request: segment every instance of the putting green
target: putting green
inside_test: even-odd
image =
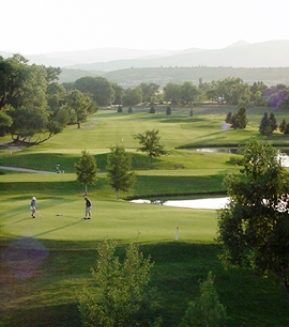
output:
[[[86,241],[101,240],[105,238],[114,239],[122,242],[137,241],[141,242],[162,241],[174,241],[176,237],[176,228],[179,227],[178,240],[184,242],[212,242],[216,235],[216,211],[178,208],[149,204],[138,204],[121,201],[93,201],[92,214],[92,220],[84,220],[84,199],[69,200],[57,199],[39,199],[37,203],[36,219],[32,219],[29,207],[29,201],[23,200],[2,202],[3,214],[1,218],[2,232],[13,237],[31,237],[39,239],[71,241]]]

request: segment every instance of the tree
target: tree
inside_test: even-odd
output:
[[[285,119],[283,119],[279,126],[279,129],[281,133],[284,133],[286,129],[287,123]]]
[[[113,103],[114,105],[118,105],[122,104],[122,98],[124,91],[123,87],[122,87],[116,83],[110,83],[111,86],[114,91],[114,99]]]
[[[120,191],[127,192],[133,184],[135,180],[135,176],[134,172],[130,172],[131,166],[131,155],[126,153],[124,147],[119,146],[111,147],[111,152],[107,158],[107,167],[109,184],[116,190],[117,194],[117,199],[121,198],[120,197]]]
[[[147,152],[150,159],[150,168],[152,169],[153,167],[152,162],[152,158],[167,154],[168,153],[164,150],[164,146],[160,144],[160,138],[158,135],[159,131],[157,130],[147,130],[145,133],[141,134],[136,134],[135,139],[139,140],[139,142],[141,146],[138,150],[142,152]]]
[[[156,111],[154,106],[151,106],[149,113],[154,114],[155,114]]]
[[[230,112],[229,111],[226,117],[225,121],[227,124],[231,124],[232,120],[232,113]]]
[[[85,94],[77,90],[72,90],[74,91],[71,91],[66,95],[64,108],[70,112],[70,119],[71,123],[77,124],[77,125],[79,129],[81,123],[86,121],[88,115],[93,113],[97,111],[98,109],[97,105],[95,103],[89,94]]]
[[[271,112],[269,118],[271,127],[274,132],[278,127],[278,126],[275,116],[273,112]]]
[[[181,100],[183,105],[187,105],[192,103],[196,98],[196,97],[200,95],[200,92],[199,92],[197,87],[190,82],[184,82],[182,86],[181,87]]]
[[[242,106],[247,105],[251,97],[251,91],[249,85],[243,82],[244,81],[240,78],[239,78],[228,77],[223,80],[220,80],[215,83],[214,84],[214,88],[218,97],[224,97],[225,100],[227,104],[236,105],[240,105]]]
[[[287,172],[282,166],[275,149],[270,144],[252,141],[245,146],[243,154],[243,166],[238,173],[227,176],[225,180],[228,188],[228,193],[230,200],[228,206],[220,211],[218,219],[218,240],[223,243],[224,250],[222,257],[225,264],[251,268],[261,275],[266,276],[273,276],[283,283],[289,295],[289,223],[289,180]]]
[[[164,95],[165,101],[169,102],[173,105],[177,105],[181,103],[181,89],[182,89],[181,85],[177,84],[178,83],[169,82],[164,88]]]
[[[160,86],[154,83],[148,83],[150,84],[145,83],[141,83],[140,86],[140,87],[142,91],[143,97],[143,101],[149,103],[151,103],[152,98],[156,95]]]
[[[271,127],[271,123],[267,113],[264,113],[264,116],[263,116],[259,126],[259,130],[260,134],[268,136],[272,134],[273,131]]]
[[[12,120],[11,116],[10,116],[3,110],[1,111],[0,112],[0,136],[4,136],[6,131],[6,128],[11,126],[12,124]]]
[[[90,155],[88,151],[84,150],[82,152],[82,157],[80,158],[78,163],[75,163],[75,168],[77,176],[77,181],[84,185],[85,185],[85,195],[89,194],[88,193],[88,185],[94,184],[95,183],[97,179],[96,174],[97,176],[97,164],[95,158],[91,155]]]
[[[94,101],[96,103],[100,106],[107,106],[111,105],[114,101],[115,97],[115,93],[114,89],[111,85],[106,78],[100,77],[96,77],[86,76],[88,77],[83,77],[75,81],[74,86],[74,88],[82,92],[83,93],[89,93],[91,94]]]
[[[137,87],[133,89],[129,89],[125,90],[122,100],[123,100],[123,104],[126,106],[131,106],[138,105],[142,100],[142,91],[140,87],[138,85]]]
[[[234,114],[231,118],[231,127],[235,129],[239,128],[240,129],[245,129],[248,122],[246,114],[246,108],[244,107],[240,107],[242,108],[239,108],[238,112]]]
[[[182,320],[180,327],[225,327],[228,321],[228,316],[227,316],[225,308],[220,301],[216,290],[214,286],[214,277],[210,271],[206,280],[200,283],[200,287],[201,295],[195,301],[189,302],[188,307]]]
[[[30,144],[43,142],[48,139],[53,135],[59,133],[64,127],[56,118],[55,106],[56,108],[55,94],[50,94],[54,86],[53,80],[57,79],[61,71],[59,68],[48,67],[33,65],[28,65],[28,60],[17,54],[12,57],[5,60],[0,56],[0,111],[4,112],[12,119],[12,123],[8,119],[6,126],[1,127],[1,133],[11,133],[14,142],[29,142]]]
[[[144,258],[137,245],[131,244],[126,248],[126,255],[122,263],[115,255],[116,243],[105,240],[105,241],[98,245],[97,267],[91,270],[94,284],[81,293],[78,298],[79,302],[78,306],[84,326],[115,327],[132,327],[136,326],[149,327],[156,327],[160,326],[161,318],[155,318],[158,307],[156,291],[148,285],[151,277],[150,272],[154,264],[150,262],[150,257]]]
[[[259,128],[259,132],[263,135],[270,136],[273,132],[273,131],[277,129],[278,125],[275,118],[274,113],[271,112],[269,118],[267,113],[264,113],[264,115],[260,123]]]

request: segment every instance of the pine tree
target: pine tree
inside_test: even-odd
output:
[[[216,290],[214,286],[214,278],[211,271],[208,275],[207,280],[200,283],[200,287],[201,295],[194,301],[189,303],[187,309],[180,325],[180,327],[225,327],[228,320],[225,308],[220,301]]]
[[[273,112],[271,112],[269,118],[271,125],[272,131],[275,131],[278,127],[278,125],[275,117]]]
[[[284,133],[286,129],[287,123],[285,119],[284,118],[279,126],[279,128],[280,132],[286,134]]]
[[[161,318],[155,318],[158,306],[157,299],[157,293],[149,284],[151,275],[150,272],[153,265],[150,261],[150,257],[144,258],[137,245],[131,244],[126,248],[126,255],[123,262],[115,256],[116,242],[105,241],[98,246],[97,266],[92,270],[92,277],[94,284],[82,291],[78,298],[79,302],[78,307],[82,320],[83,326],[114,327],[132,327],[136,326],[149,327],[153,326],[156,327],[160,326]]]
[[[225,121],[227,124],[231,124],[232,118],[232,114],[233,113],[229,112],[226,117]]]
[[[267,112],[265,112],[263,117],[260,123],[259,127],[259,131],[262,135],[266,135],[267,136],[271,135],[273,131],[271,125],[271,121],[268,116]]]

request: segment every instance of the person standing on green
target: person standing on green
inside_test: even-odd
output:
[[[36,197],[32,197],[31,203],[30,206],[31,214],[32,218],[35,218],[36,206]]]
[[[91,219],[91,210],[92,204],[90,199],[86,196],[84,198],[86,202],[85,216],[84,219]]]

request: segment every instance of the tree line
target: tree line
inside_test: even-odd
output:
[[[0,58],[0,136],[10,134],[14,142],[40,143],[61,132],[68,124],[76,124],[79,129],[82,122],[86,121],[88,115],[96,112],[100,107],[113,105],[130,107],[141,104],[149,105],[152,109],[155,104],[181,105],[186,106],[203,103],[207,101],[223,104],[234,105],[241,107],[250,106],[266,106],[272,108],[289,108],[289,99],[288,86],[281,84],[269,87],[262,82],[255,82],[251,86],[240,78],[228,77],[218,81],[204,82],[200,77],[198,86],[189,81],[179,84],[171,81],[163,87],[155,83],[141,83],[135,87],[126,89],[117,83],[109,82],[106,78],[89,76],[80,78],[73,82],[58,83],[61,68],[29,65],[27,59],[17,54],[7,59]],[[282,125],[283,131],[288,131],[286,120]]]

